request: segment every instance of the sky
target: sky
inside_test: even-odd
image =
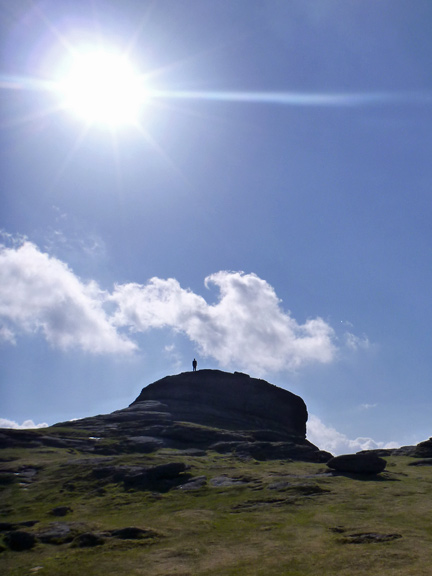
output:
[[[240,371],[267,380],[304,398],[309,411],[308,438],[321,448],[335,453],[416,444],[431,435],[432,225],[431,181],[432,107],[432,3],[428,0],[218,0],[0,0],[0,425],[8,427],[34,427],[108,412],[128,406],[146,385],[167,375],[191,370],[194,356],[200,368]]]

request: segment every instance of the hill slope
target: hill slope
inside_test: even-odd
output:
[[[338,475],[325,465],[326,455],[306,441],[290,418],[270,428],[273,419],[247,412],[228,422],[218,409],[202,418],[189,412],[188,421],[180,420],[185,415],[184,394],[192,392],[197,381],[189,388],[190,374],[182,377],[185,387],[179,398],[172,398],[172,376],[146,388],[129,408],[110,414],[32,431],[0,430],[0,573],[15,576],[77,576],[151,575],[156,576],[313,576],[317,574],[346,576],[383,575],[425,576],[430,574],[432,490],[431,444],[386,454],[387,470],[376,476]],[[211,381],[195,406],[209,406],[205,398],[213,395]],[[261,391],[269,386],[245,377],[232,375]],[[283,393],[292,406],[303,406],[299,398]],[[246,429],[254,417],[258,427]],[[210,380],[222,374],[205,374]],[[417,453],[423,460],[406,455]],[[290,450],[295,458],[285,456]]]

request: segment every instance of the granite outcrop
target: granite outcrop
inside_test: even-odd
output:
[[[222,453],[232,453],[243,458],[254,458],[258,460],[286,459],[327,462],[332,455],[321,450],[306,439],[306,424],[308,416],[305,403],[299,396],[265,381],[238,372],[230,373],[217,370],[202,370],[165,377],[145,387],[130,407],[107,414],[57,424],[44,431],[0,430],[0,445],[12,445],[26,447],[41,445],[107,455],[126,453],[150,453],[165,448],[172,448],[204,455],[209,449]],[[85,438],[80,434],[73,435],[72,430],[89,432]]]

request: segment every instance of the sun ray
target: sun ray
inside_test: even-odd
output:
[[[134,127],[139,131],[142,136],[151,147],[159,156],[165,163],[168,169],[173,173],[187,185],[189,185],[189,181],[185,177],[185,176],[169,156],[148,131],[140,124],[135,124]]]
[[[432,103],[432,92],[426,92],[337,92],[287,92],[222,91],[198,91],[176,90],[149,90],[149,97],[157,99],[200,100],[239,103],[273,104],[303,107],[329,107],[362,106],[390,103],[398,104],[411,103]]]
[[[115,176],[118,198],[119,200],[122,199],[123,185],[123,175],[121,162],[119,145],[118,138],[116,130],[111,129],[111,146],[113,158],[114,162]],[[121,207],[123,205],[120,203]]]

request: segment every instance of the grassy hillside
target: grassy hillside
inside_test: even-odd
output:
[[[0,520],[3,530],[0,534],[0,573],[10,576],[74,576],[78,574],[89,576],[132,575],[176,576],[255,575],[266,576],[347,575],[429,576],[432,545],[432,466],[409,466],[414,459],[400,456],[389,457],[386,471],[377,477],[364,479],[331,474],[324,464],[283,461],[257,461],[209,452],[191,456],[181,451],[164,449],[154,453],[99,456],[81,453],[74,449],[41,447],[37,448],[10,448],[0,451]],[[180,474],[173,488],[131,489],[105,471],[124,466],[154,466],[171,462],[184,463],[191,468]],[[32,550],[14,551],[3,543],[12,529],[39,536]],[[115,532],[126,527],[140,527],[143,531]],[[65,516],[54,516],[52,510],[63,506]]]

